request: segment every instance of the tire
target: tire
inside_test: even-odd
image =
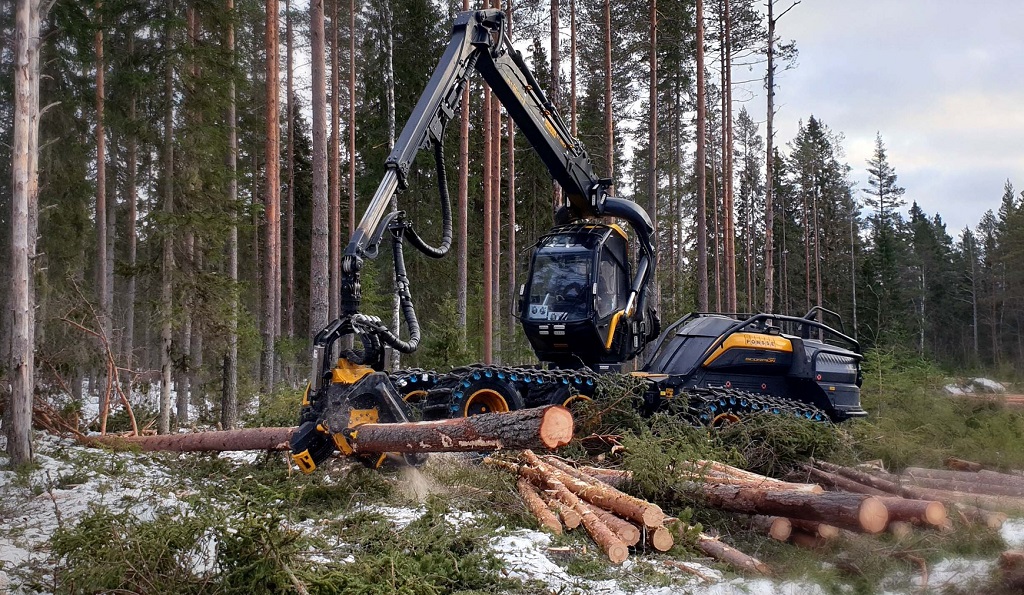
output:
[[[525,402],[512,381],[503,371],[487,368],[473,370],[462,377],[452,391],[448,408],[448,417],[464,417],[485,413],[514,411],[523,408]]]

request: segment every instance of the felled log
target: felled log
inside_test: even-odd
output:
[[[934,500],[920,500],[889,496],[879,498],[885,505],[889,513],[890,522],[907,522],[918,525],[925,525],[935,527],[944,527],[948,521],[946,508],[941,502]]]
[[[766,534],[778,541],[786,541],[792,532],[793,524],[790,519],[776,516],[758,515],[754,515],[750,517],[750,525],[752,529]]]
[[[626,470],[602,468],[587,466],[583,466],[579,469],[592,477],[619,489],[624,485],[632,481],[632,473]]]
[[[556,512],[563,525],[569,530],[573,530],[579,527],[582,522],[582,518],[576,511],[564,504],[559,500],[551,495],[545,490],[541,492],[542,497],[548,505],[551,510]]]
[[[979,480],[975,481],[965,481],[949,479],[939,479],[922,477],[906,474],[900,477],[904,482],[925,488],[959,492],[970,494],[1001,496],[1016,498],[1024,498],[1024,484],[1016,486],[988,483]]]
[[[771,576],[771,568],[759,560],[728,546],[717,539],[702,533],[697,538],[697,545],[700,550],[709,556],[744,571],[765,576]]]
[[[922,488],[901,485],[852,468],[844,467],[821,461],[815,461],[815,464],[830,472],[838,474],[868,486],[885,491],[893,495],[910,499],[925,500],[937,500],[947,505],[958,504],[957,509],[964,519],[970,522],[980,522],[991,528],[999,528],[1006,519],[1006,515],[998,511],[992,511],[975,506],[975,502],[967,502],[956,493],[944,492]]]
[[[101,436],[87,436],[82,439],[83,443],[89,446],[99,446],[122,450],[138,449],[144,451],[199,452],[254,450],[285,450],[289,448],[289,440],[295,428],[289,427],[265,427],[233,430],[156,435],[132,436],[105,435]]]
[[[1001,473],[989,470],[980,469],[975,472],[970,471],[913,467],[909,467],[903,470],[903,475],[908,475],[918,478],[958,481],[959,482],[977,482],[1016,487],[1024,486],[1024,477],[1017,475]]]
[[[684,477],[688,479],[701,479],[706,482],[733,485],[742,485],[767,489],[780,489],[816,493],[820,493],[824,491],[820,486],[813,484],[789,482],[754,473],[715,461],[697,461],[690,469],[686,471]]]
[[[531,450],[525,450],[522,454],[523,459],[529,466],[537,470],[542,476],[555,478],[570,491],[584,500],[614,513],[621,517],[631,520],[650,528],[655,528],[663,524],[665,515],[659,506],[624,493],[611,486],[581,481],[540,460]]]
[[[548,506],[541,498],[536,487],[531,484],[526,478],[520,477],[517,483],[518,490],[528,510],[538,521],[542,527],[547,529],[556,534],[562,534],[562,524]]]
[[[674,539],[670,531],[666,527],[647,528],[646,533],[646,542],[648,546],[660,552],[667,552],[674,546]]]
[[[886,531],[899,539],[903,539],[909,536],[913,533],[913,526],[911,523],[903,521],[890,521],[889,525],[887,526]]]
[[[572,438],[574,425],[571,413],[562,406],[553,405],[542,408],[529,408],[506,413],[493,413],[436,421],[380,424],[364,424],[357,427],[352,440],[353,449],[358,453],[403,452],[467,452],[535,448],[552,449],[567,445]]]
[[[810,466],[803,466],[809,475],[825,485],[835,488],[840,491],[844,491],[877,496],[891,496],[892,492],[887,492],[855,481],[840,475],[832,473]]]
[[[616,516],[610,512],[593,505],[584,502],[583,505],[594,513],[603,522],[628,546],[634,546],[640,541],[641,535],[641,531],[633,524]]]
[[[982,470],[985,468],[982,464],[953,457],[945,459],[944,463],[947,468],[951,470],[977,472]]]
[[[832,539],[839,536],[839,529],[832,525],[817,521],[810,521],[803,519],[789,519],[792,525],[792,529],[801,531],[825,539]]]
[[[818,549],[824,547],[828,543],[826,539],[816,534],[799,529],[794,529],[790,537],[790,542],[799,547],[807,549]]]
[[[547,472],[553,468],[542,464],[532,452],[524,451],[533,457],[526,460],[531,464],[521,466],[520,472],[536,484],[544,485],[564,504],[570,507],[581,516],[582,523],[590,536],[606,555],[612,563],[619,564],[628,557],[628,549],[624,542],[603,522],[591,511],[584,507],[580,499],[565,486],[554,473]],[[546,467],[543,471],[541,466]]]
[[[882,532],[888,521],[888,513],[884,504],[875,497],[843,492],[830,492],[814,494],[784,490],[769,490],[739,486],[695,484],[697,493],[710,505],[725,510],[750,514],[762,514],[826,522],[832,525],[870,533]]]

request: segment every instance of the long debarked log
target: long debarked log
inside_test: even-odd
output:
[[[888,521],[888,513],[884,504],[876,497],[843,492],[832,492],[813,494],[784,490],[769,490],[739,486],[694,484],[696,493],[710,505],[720,509],[751,514],[761,514],[825,522],[838,527],[870,533],[882,532]]]
[[[89,446],[99,446],[122,450],[139,449],[143,451],[200,452],[253,450],[288,450],[291,434],[297,428],[287,427],[265,427],[233,430],[142,436],[128,436],[112,435],[83,437],[82,441]]]
[[[564,446],[572,439],[574,424],[571,413],[562,406],[554,405],[542,408],[523,409],[507,413],[492,413],[438,421],[379,424],[365,424],[357,427],[351,442],[357,453],[407,452],[465,452],[536,448],[552,449]]]

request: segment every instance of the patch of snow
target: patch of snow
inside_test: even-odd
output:
[[[1006,387],[1002,383],[986,378],[979,378],[970,379],[970,385],[980,392],[994,393],[1001,394],[1006,392]]]
[[[1010,518],[1002,524],[1000,531],[1000,535],[1007,544],[1008,549],[1019,549],[1024,548],[1024,518]]]
[[[950,384],[943,386],[944,390],[948,395],[955,396],[963,396],[969,393],[965,389],[955,384]]]
[[[422,508],[395,507],[383,505],[356,506],[356,511],[364,511],[377,514],[387,519],[399,529],[403,529],[416,520],[423,516],[426,511]]]
[[[924,584],[919,575],[913,583],[918,587],[939,590],[955,586],[962,587],[973,582],[986,581],[995,564],[992,560],[983,560],[947,559],[939,562],[929,568],[927,584]]]

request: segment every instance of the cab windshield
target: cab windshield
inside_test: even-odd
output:
[[[588,308],[591,301],[590,281],[593,256],[590,251],[570,251],[560,250],[556,252],[541,251],[535,255],[533,273],[530,285],[529,302],[526,315],[529,320],[543,320],[565,322],[579,321],[588,319]]]

